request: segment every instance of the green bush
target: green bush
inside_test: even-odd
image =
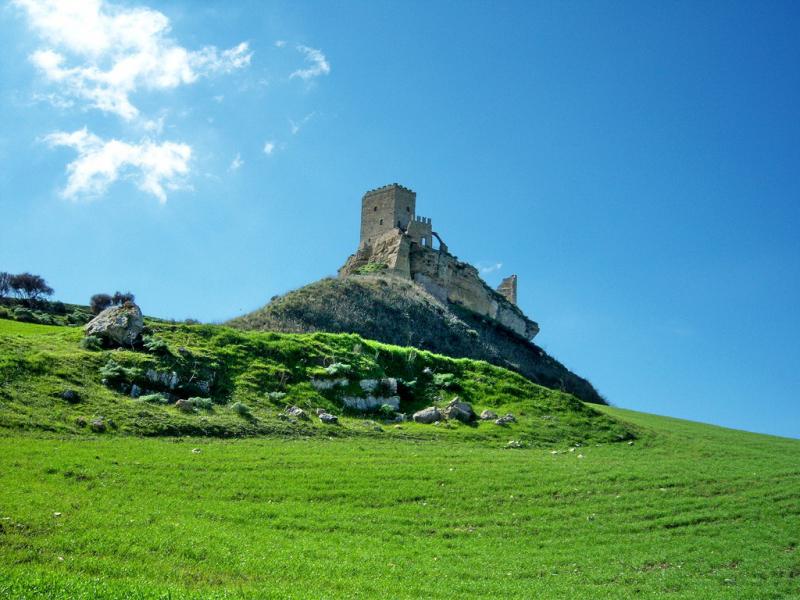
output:
[[[95,351],[101,350],[103,347],[103,343],[101,338],[97,336],[92,335],[88,335],[81,339],[80,343],[80,347],[86,350]]]
[[[369,262],[369,263],[357,269],[356,272],[363,275],[366,274],[378,273],[388,268],[387,264],[379,262]]]
[[[25,322],[35,322],[36,320],[33,312],[29,309],[22,307],[16,307],[13,312],[13,318],[18,321]]]
[[[167,342],[162,339],[155,336],[144,335],[142,339],[143,345],[147,351],[156,354],[168,354],[169,350]]]
[[[194,408],[205,410],[213,410],[213,402],[210,398],[200,397],[192,397],[187,400]]]
[[[352,366],[348,364],[336,362],[328,366],[325,370],[328,375],[332,376],[343,375],[349,375],[352,371]]]
[[[160,393],[154,393],[152,394],[144,395],[139,397],[139,400],[143,402],[152,404],[165,405],[169,404],[169,400],[164,394]]]
[[[378,410],[378,412],[382,417],[387,418],[392,418],[395,413],[395,409],[391,405],[387,404],[382,404]]]
[[[245,404],[240,402],[236,402],[231,405],[231,409],[239,415],[243,417],[251,417],[251,409]]]
[[[134,381],[141,375],[140,370],[132,367],[123,367],[111,358],[104,366],[100,368],[100,373],[105,384],[110,385]]]

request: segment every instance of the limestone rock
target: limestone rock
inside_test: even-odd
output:
[[[481,412],[480,417],[481,420],[494,420],[498,418],[498,415],[493,411],[488,409]]]
[[[393,410],[398,411],[400,404],[400,396],[384,397],[377,397],[370,395],[365,398],[355,397],[345,397],[342,401],[346,407],[363,411],[369,411],[378,409],[384,405],[389,405]]]
[[[84,328],[84,334],[98,336],[110,343],[120,346],[132,346],[140,336],[144,326],[143,316],[139,307],[130,301],[120,306],[113,306],[104,310],[89,322]]]
[[[105,421],[101,416],[101,418],[97,418],[91,421],[90,427],[93,432],[100,433],[105,432],[107,428]]]
[[[435,406],[431,406],[414,413],[412,418],[416,422],[426,424],[431,424],[442,420],[442,414]]]
[[[495,424],[502,426],[506,426],[510,424],[516,422],[516,418],[510,413],[509,413],[495,420]]]
[[[308,420],[309,418],[306,412],[301,408],[293,405],[285,409],[286,414],[292,417],[303,420]]]
[[[322,412],[319,416],[320,421],[326,424],[338,424],[338,417],[334,415],[330,414],[326,412]]]
[[[454,419],[466,423],[473,422],[477,417],[471,405],[468,403],[461,401],[459,397],[454,397],[444,409],[443,414],[446,419]]]

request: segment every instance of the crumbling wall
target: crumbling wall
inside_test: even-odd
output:
[[[502,280],[497,289],[498,292],[502,295],[510,302],[515,305],[517,304],[517,275],[514,274]]]

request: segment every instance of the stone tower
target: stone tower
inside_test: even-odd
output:
[[[517,275],[514,274],[502,280],[502,281],[496,290],[505,297],[510,302],[515,305],[517,304]]]
[[[370,244],[382,234],[395,228],[399,228],[404,231],[408,228],[409,224],[415,220],[416,208],[416,192],[395,183],[366,192],[362,199],[360,245]]]

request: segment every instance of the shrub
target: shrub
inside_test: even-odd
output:
[[[13,312],[13,318],[18,321],[25,322],[31,322],[31,323],[36,321],[35,317],[33,313],[30,309],[22,307],[16,307]]]
[[[379,262],[370,262],[365,265],[361,267],[359,267],[356,271],[357,274],[366,274],[377,273],[382,271],[388,268],[387,264]]]
[[[273,401],[280,401],[284,399],[282,398],[285,398],[287,394],[285,392],[273,391],[267,394],[268,398]]]
[[[448,373],[437,373],[433,375],[433,382],[435,386],[445,389],[450,390],[456,390],[460,388],[460,385],[455,378],[455,375]]]
[[[88,335],[81,339],[80,344],[80,348],[91,351],[97,351],[103,349],[103,342],[101,338],[97,336],[92,335]]]
[[[112,305],[112,298],[110,295],[101,293],[93,295],[90,299],[90,309],[93,314],[98,314],[108,307]]]
[[[210,398],[200,397],[192,397],[187,400],[194,408],[205,410],[213,410],[213,402]]]
[[[11,285],[10,285],[12,274],[5,272],[0,272],[0,297],[5,297],[11,290]]]
[[[140,374],[139,368],[125,367],[111,359],[100,369],[100,373],[103,378],[103,382],[109,385],[125,382],[134,381]]]
[[[395,413],[395,409],[391,405],[387,404],[382,404],[378,410],[378,413],[383,417],[388,419],[393,417]]]
[[[144,335],[142,339],[144,346],[146,350],[155,354],[165,354],[169,353],[168,344],[163,339],[153,336]]]
[[[251,417],[251,409],[246,405],[240,402],[236,402],[231,405],[231,409],[239,415],[243,417]]]
[[[163,405],[169,404],[169,400],[164,394],[160,393],[149,394],[140,396],[139,399],[140,401],[152,404]]]
[[[346,375],[351,373],[352,369],[351,365],[343,363],[335,362],[328,366],[325,370],[327,374],[331,376],[342,375]]]

